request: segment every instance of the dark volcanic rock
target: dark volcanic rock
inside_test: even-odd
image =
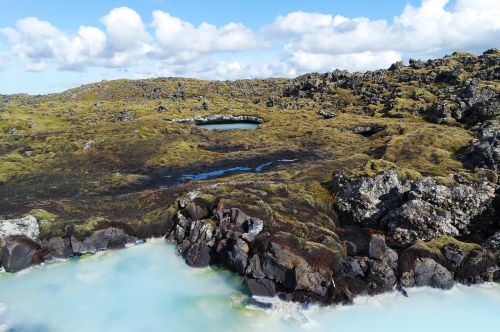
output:
[[[453,277],[451,273],[444,267],[433,260],[429,258],[421,259],[417,264],[413,273],[413,277],[415,281],[415,286],[429,286],[434,288],[449,289],[453,287],[454,283]]]
[[[489,182],[477,183],[469,182],[460,177],[455,177],[455,183],[448,185],[437,184],[436,179],[430,177],[415,181],[400,182],[395,169],[389,169],[373,177],[364,177],[348,180],[339,175],[335,176],[332,182],[332,190],[337,196],[336,206],[344,222],[351,222],[387,230],[397,242],[404,245],[412,243],[418,239],[422,239],[427,241],[443,235],[457,236],[468,233],[468,227],[472,219],[485,211],[491,204],[495,195],[495,186]]]
[[[500,121],[497,119],[484,122],[479,131],[478,139],[471,142],[470,146],[465,150],[462,156],[462,159],[465,165],[470,168],[481,167],[491,169],[495,171],[500,171]]]
[[[41,247],[36,243],[26,238],[15,238],[11,239],[6,239],[2,255],[2,262],[3,266],[7,272],[16,272],[29,267],[43,262],[43,254],[41,251]]]
[[[107,249],[123,248],[126,244],[135,242],[136,238],[127,235],[124,230],[118,228],[111,227],[96,231],[82,241],[71,235],[71,244],[74,254],[79,255],[98,252]]]
[[[258,279],[254,279],[245,277],[245,283],[251,295],[256,296],[265,296],[272,297],[276,295],[276,283],[271,280],[266,278]]]
[[[41,247],[48,252],[48,258],[66,258],[72,255],[71,241],[70,238],[55,237],[48,240],[43,240],[41,243]]]

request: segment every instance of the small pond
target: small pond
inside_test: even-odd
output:
[[[202,124],[198,124],[197,127],[209,130],[219,130],[223,131],[234,130],[244,130],[255,129],[257,128],[259,124],[250,122],[234,122],[230,123],[218,123]]]
[[[207,180],[213,178],[231,174],[250,172],[254,172],[258,173],[262,171],[273,164],[284,163],[291,163],[297,161],[297,159],[280,159],[278,160],[272,161],[260,164],[255,167],[245,166],[239,166],[222,169],[215,170],[194,174],[184,174],[176,180],[177,184],[181,184],[186,181],[191,180]]]

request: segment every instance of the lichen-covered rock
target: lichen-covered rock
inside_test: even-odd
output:
[[[500,121],[497,119],[487,121],[482,125],[478,135],[478,139],[472,141],[469,147],[464,152],[462,155],[462,159],[465,165],[470,168],[481,167],[490,169],[499,172],[500,170]]]
[[[22,218],[14,219],[0,220],[0,238],[5,238],[11,236],[24,236],[31,239],[36,239],[39,235],[39,225],[37,219],[33,216],[29,215]]]
[[[403,200],[403,193],[408,189],[398,180],[396,169],[390,169],[379,174],[373,177],[364,177],[348,180],[341,175],[336,175],[332,181],[332,190],[336,195],[336,206],[342,218],[348,221],[372,226],[377,224],[380,219],[393,208],[400,206]]]
[[[465,181],[447,186],[439,184],[435,179],[430,177],[413,182],[409,191],[405,202],[398,208],[394,209],[384,217],[383,222],[390,234],[393,234],[395,240],[402,244],[408,244],[420,239],[428,241],[443,235],[456,236],[468,233],[468,227],[472,219],[479,215],[487,209],[495,197],[495,186],[490,183],[470,183]]]
[[[81,241],[74,236],[71,236],[71,244],[73,252],[75,255],[91,254],[108,249],[123,248],[127,244],[136,242],[136,238],[126,234],[124,230],[118,228],[111,227],[95,231],[92,234]]]
[[[414,181],[408,181],[401,183],[398,179],[396,170],[390,169],[380,173],[373,177],[363,177],[347,180],[341,176],[335,176],[332,182],[332,189],[337,198],[336,205],[344,222],[351,222],[370,227],[375,227],[387,231],[398,242],[403,245],[411,244],[418,239],[428,241],[443,235],[455,236],[467,234],[469,225],[472,219],[485,211],[491,204],[495,196],[496,185],[488,182],[476,183],[470,182],[459,176],[455,176],[452,184],[448,185],[439,184],[435,178],[429,177]]]

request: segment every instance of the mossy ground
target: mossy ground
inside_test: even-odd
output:
[[[372,103],[367,107],[375,113],[366,116],[365,106],[359,105],[360,98],[347,89],[336,89],[332,96],[326,93],[310,98],[283,97],[283,92],[291,80],[278,79],[219,82],[184,79],[118,80],[87,85],[58,94],[43,96],[14,95],[0,97],[0,215],[15,217],[35,209],[43,209],[53,217],[47,218],[42,230],[45,237],[70,233],[83,235],[102,225],[118,223],[130,228],[133,233],[141,235],[162,235],[168,227],[168,220],[175,212],[175,200],[184,193],[206,184],[195,181],[159,190],[160,185],[168,183],[168,176],[216,169],[222,165],[236,166],[287,157],[299,159],[294,163],[272,166],[265,172],[229,176],[223,181],[265,181],[270,184],[247,186],[220,186],[201,197],[207,201],[220,199],[227,205],[241,207],[250,214],[262,217],[274,231],[299,237],[304,247],[325,246],[326,250],[339,251],[335,241],[328,242],[327,237],[335,237],[336,216],[331,207],[333,198],[321,183],[330,180],[332,173],[341,172],[352,175],[373,175],[387,167],[397,167],[402,178],[417,178],[428,175],[445,177],[456,172],[469,173],[458,159],[458,152],[467,146],[474,133],[463,127],[432,124],[411,112],[416,108],[432,104],[437,98],[439,84],[423,85],[417,82],[397,83],[391,73],[387,71],[386,78],[397,91],[396,106],[397,117],[391,117],[383,104]],[[169,120],[212,114],[255,115],[266,120],[257,130],[207,131],[190,124],[173,123]],[[376,124],[386,128],[369,137],[352,133],[349,128]],[[339,115],[331,119],[324,119],[317,114],[321,110],[333,110]],[[271,98],[279,102],[269,108],[267,101]],[[158,112],[159,105],[164,105],[169,111]],[[202,101],[208,101],[208,110],[203,108]],[[497,88],[497,82],[483,82]],[[426,69],[413,70],[420,73]]]

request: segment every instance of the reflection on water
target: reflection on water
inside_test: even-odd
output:
[[[486,285],[470,287],[459,286],[448,292],[428,289],[414,289],[409,291],[409,299],[395,293],[374,297],[358,298],[354,306],[324,308],[313,306],[306,310],[301,306],[273,300],[273,309],[265,311],[243,305],[247,298],[238,290],[242,280],[227,273],[210,269],[193,269],[186,266],[171,246],[160,240],[155,240],[123,250],[106,252],[82,259],[75,258],[62,263],[50,264],[12,275],[4,274],[0,277],[0,331],[202,331],[361,331],[476,331],[480,325],[481,330],[496,331],[500,325],[500,287],[496,285]]]
[[[225,131],[229,130],[246,129],[244,130],[252,129],[256,129],[259,125],[255,123],[245,122],[234,122],[232,123],[210,124],[204,124],[196,125],[199,127],[204,129],[213,130],[220,130]]]

